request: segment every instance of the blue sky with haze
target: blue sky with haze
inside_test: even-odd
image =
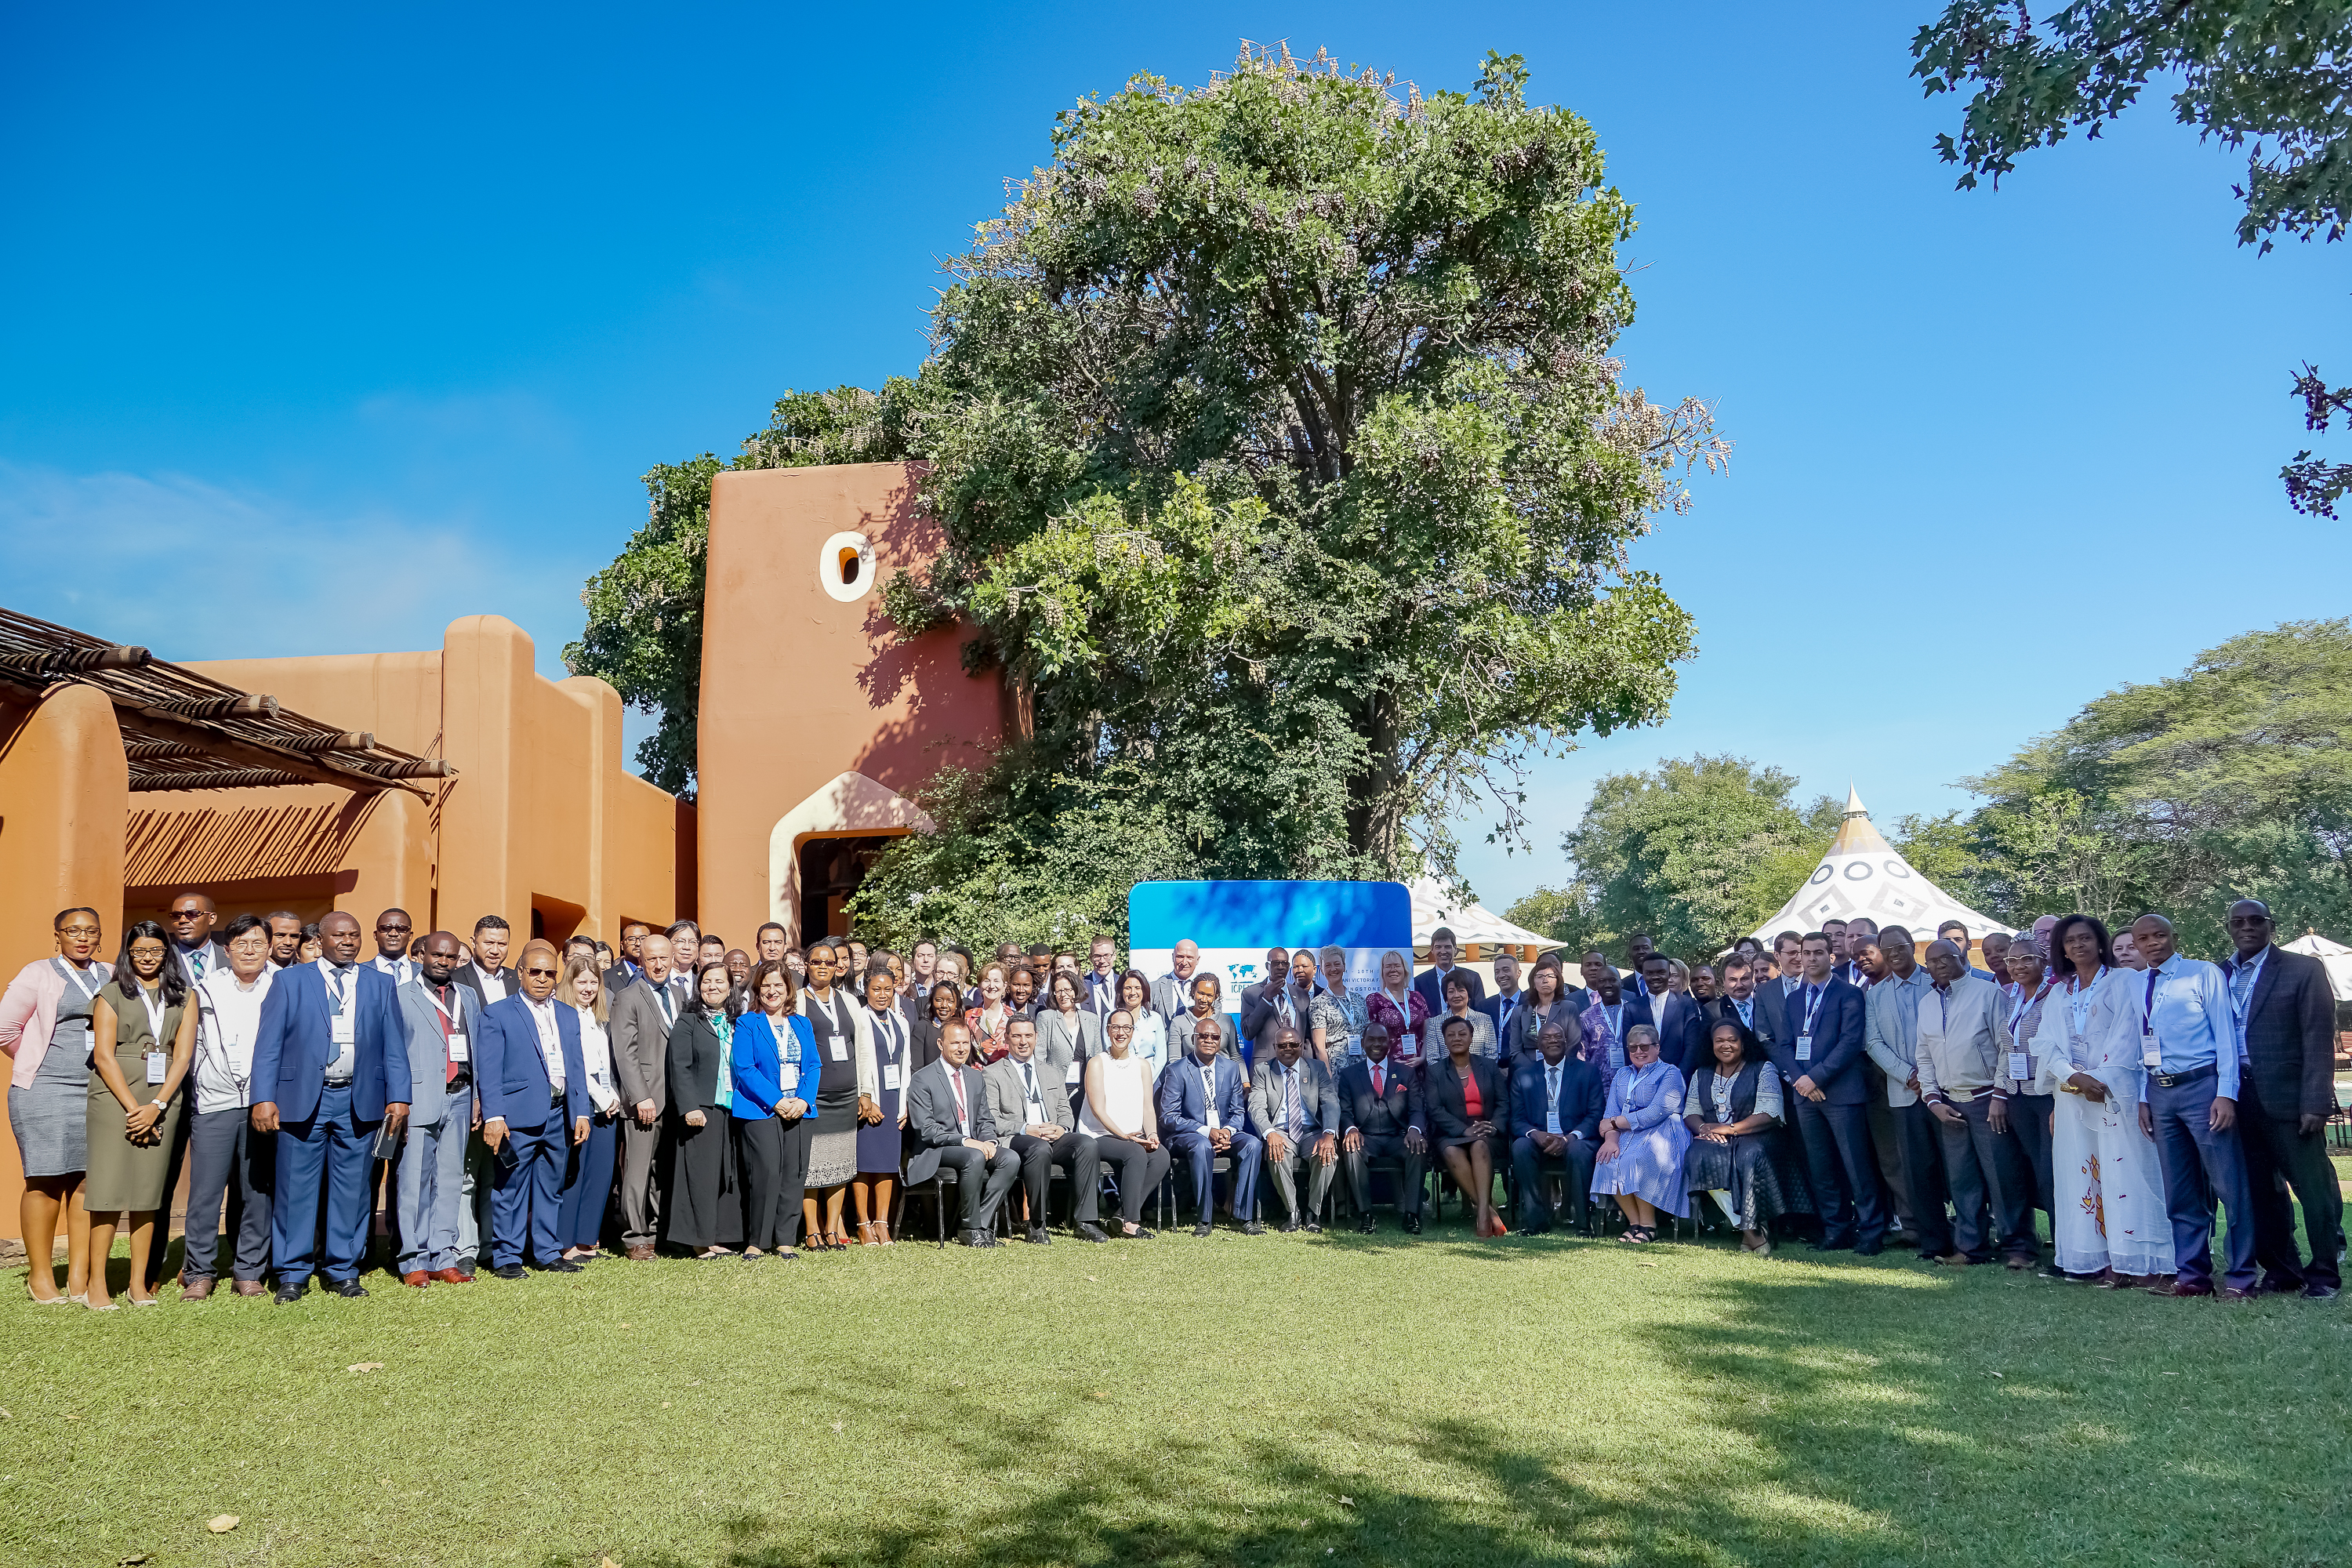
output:
[[[1468,86],[1487,47],[1527,55],[1533,95],[1587,115],[1643,225],[1625,250],[1641,310],[1620,352],[1653,398],[1707,397],[1738,450],[1636,552],[1697,617],[1701,647],[1665,726],[1594,742],[1532,773],[1535,857],[1505,858],[1465,824],[1474,885],[1496,906],[1563,872],[1557,843],[1599,773],[1725,750],[1798,773],[1805,795],[1856,784],[1880,820],[1968,804],[1954,786],[2118,683],[2162,678],[2239,630],[2343,611],[2347,529],[2288,511],[2275,470],[2305,439],[2286,385],[2305,356],[2347,381],[2344,252],[2291,243],[2264,258],[2233,244],[2232,157],[2174,125],[2160,93],[2096,142],[2035,154],[2000,193],[1957,194],[1928,142],[1957,113],[1907,79],[1907,37],[1935,4],[1844,6],[1337,5],[757,7],[0,7],[0,279],[11,321],[0,342],[0,603],[184,658],[436,647],[449,619],[493,610],[525,626],[549,675],[581,623],[578,588],[644,519],[638,476],[654,462],[735,447],[781,392],[914,371],[938,265],[1045,153],[1053,113],[1141,69],[1198,83],[1251,37],[1377,65],[1431,88]]]

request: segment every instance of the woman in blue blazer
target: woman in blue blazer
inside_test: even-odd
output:
[[[753,968],[747,987],[753,1000],[735,1024],[731,1057],[735,1097],[733,1124],[739,1166],[747,1192],[745,1260],[757,1260],[770,1252],[787,1259],[793,1258],[793,1229],[802,1214],[812,1122],[810,1114],[818,1071],[813,1026],[794,1007],[798,985],[783,963],[771,960]]]

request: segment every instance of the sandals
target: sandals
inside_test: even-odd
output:
[[[873,1222],[862,1221],[858,1223],[859,1240],[858,1245],[867,1247],[879,1245],[873,1234],[875,1227]]]
[[[886,1247],[895,1245],[895,1240],[890,1232],[887,1222],[876,1220],[873,1224],[877,1236],[878,1245]]]
[[[1655,1231],[1654,1227],[1629,1225],[1617,1239],[1622,1242],[1637,1245],[1648,1244],[1655,1241]]]

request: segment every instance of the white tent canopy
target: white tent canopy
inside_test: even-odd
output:
[[[2308,931],[2305,936],[2280,944],[2284,951],[2319,958],[2327,972],[2335,997],[2337,1001],[2352,1001],[2352,949]]]
[[[1432,934],[1440,925],[1450,929],[1460,944],[1549,947],[1558,945],[1554,939],[1526,930],[1471,900],[1456,898],[1434,878],[1425,876],[1409,885],[1415,949],[1426,952]]]
[[[1752,934],[1767,943],[1779,932],[1790,930],[1804,932],[1821,930],[1826,921],[1866,917],[1883,928],[1889,924],[1904,926],[1920,943],[1932,940],[1937,926],[1954,920],[1964,923],[1973,942],[1992,932],[2013,934],[2011,929],[1958,901],[1916,871],[1875,829],[1852,785],[1843,826],[1819,865],[1780,911]]]

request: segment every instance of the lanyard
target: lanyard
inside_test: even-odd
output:
[[[354,983],[355,976],[351,971],[338,974],[331,969],[327,973],[326,988],[331,1017],[341,1017],[350,1004],[345,989]]]
[[[458,1020],[455,1013],[436,994],[436,987],[428,985],[424,989],[428,1001],[440,1016],[445,1043],[458,1026]],[[454,989],[454,987],[441,987],[440,989]],[[462,1001],[457,1005],[462,1008]]]
[[[53,963],[87,1002],[93,1002],[104,982],[97,980],[93,973],[89,977],[94,983],[86,985],[84,972],[77,970],[74,966],[60,957],[53,958]]]
[[[1826,998],[1827,982],[1823,982],[1818,988],[1813,988],[1811,1000],[1805,1012],[1800,1034],[1811,1035],[1820,1009]]]
[[[2013,1007],[2009,1024],[2011,1036],[2014,1039],[2019,1023],[2025,1015],[2042,1001],[2050,989],[2051,983],[2046,979],[2040,990],[2029,998],[2024,996],[2021,986],[2018,1000]]]
[[[2268,951],[2266,946],[2261,957],[2254,962],[2250,970],[2242,965],[2237,972],[2248,974],[2243,1003],[2240,1001],[2233,973],[2229,989],[2234,1026],[2242,1036],[2251,1009],[2251,1004],[2263,965],[2266,962]]]
[[[155,1049],[166,1049],[163,1035],[163,1023],[166,1008],[159,996],[152,995],[141,985],[139,992],[140,999],[148,1017]]]

